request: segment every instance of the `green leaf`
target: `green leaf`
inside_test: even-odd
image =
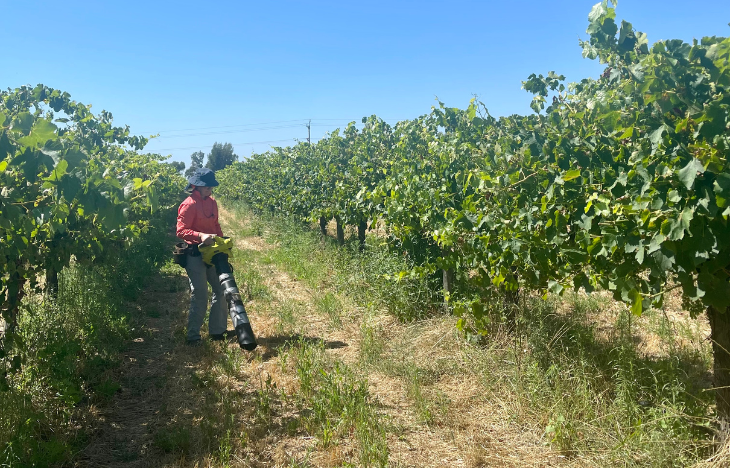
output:
[[[18,140],[22,144],[28,146],[39,146],[55,136],[55,132],[57,128],[54,124],[49,121],[44,119],[40,119],[34,124],[29,135]]]
[[[569,181],[574,179],[580,176],[582,172],[578,169],[571,169],[573,170],[568,170],[562,177],[563,181]]]
[[[593,23],[599,21],[602,17],[608,13],[607,1],[603,0],[603,1],[594,5],[591,10],[588,17],[589,22]]]
[[[640,63],[631,64],[628,68],[630,72],[635,79],[640,82],[643,81],[644,77],[644,69]]]
[[[473,120],[476,116],[476,106],[473,104],[471,104],[467,110],[467,117],[469,120]]]
[[[68,169],[73,169],[81,165],[81,164],[87,157],[85,153],[77,149],[68,149],[63,157],[68,163]]]
[[[13,120],[11,126],[11,130],[15,132],[19,132],[25,135],[29,134],[33,125],[34,119],[32,115],[28,112],[22,112],[17,115]]]
[[[470,230],[474,228],[474,226],[473,221],[469,218],[472,217],[468,212],[467,214],[460,216],[455,222],[454,220],[454,225],[458,226],[464,229]]]
[[[643,308],[643,299],[639,291],[635,289],[631,289],[628,294],[631,302],[631,313],[637,316],[641,316]]]
[[[46,155],[36,150],[31,150],[30,148],[26,147],[24,152],[14,158],[11,162],[11,164],[21,166],[25,177],[29,182],[34,183],[38,178],[38,173],[54,166],[53,159]]]
[[[658,266],[664,271],[671,271],[675,262],[675,257],[674,253],[669,250],[670,249],[662,248],[651,254],[655,261]]]
[[[705,293],[702,299],[705,303],[722,310],[730,305],[730,284],[725,278],[721,278],[706,272],[701,272],[698,276],[697,282],[699,289]]]
[[[640,265],[643,264],[645,252],[645,250],[643,246],[639,246],[636,252],[635,258],[636,260]]]
[[[667,127],[665,125],[661,125],[661,126],[649,134],[649,138],[652,144],[655,148],[662,142],[662,136],[664,132],[665,132]]]
[[[622,140],[633,137],[634,127],[628,127],[621,136],[617,137],[621,140]]]
[[[570,249],[566,249],[561,252],[566,259],[571,263],[577,265],[584,263],[588,261],[589,257],[587,253],[580,250]]]
[[[56,135],[57,127],[53,123],[45,119],[43,119],[36,122],[31,131],[31,135],[37,137],[40,143],[45,143],[48,139],[52,139]]]
[[[62,177],[59,187],[61,194],[66,200],[71,201],[77,198],[77,194],[82,190],[82,184],[77,177]]]
[[[684,232],[689,229],[690,223],[694,216],[694,210],[690,208],[685,207],[678,218],[672,222],[671,227],[671,231],[669,236],[670,240],[680,240],[684,238]]]
[[[53,170],[50,176],[44,180],[51,181],[59,181],[65,174],[69,163],[65,160],[61,160],[56,166]]]
[[[722,195],[726,198],[730,197],[730,174],[726,173],[721,173],[717,175],[717,176],[715,181],[713,185],[714,192],[717,194]]]
[[[587,58],[591,60],[595,60],[598,56],[598,50],[592,45],[587,41],[581,41],[580,44],[582,48],[582,57]]]
[[[551,281],[548,281],[548,290],[554,294],[560,295],[564,289],[564,287],[559,283],[553,280],[549,280]]]
[[[588,277],[585,273],[582,272],[575,276],[573,280],[574,286],[574,290],[577,291],[582,287],[588,293],[593,292],[594,288],[590,281]]]
[[[593,216],[588,216],[584,214],[581,215],[581,220],[574,223],[582,229],[588,231],[590,231],[592,227]]]
[[[146,189],[147,193],[147,200],[150,207],[151,212],[156,212],[159,208],[159,194],[158,194],[155,186],[151,186]]]
[[[698,159],[694,158],[693,160],[689,162],[686,166],[678,171],[680,181],[684,184],[686,188],[691,189],[698,173],[704,173],[704,167]]]
[[[12,155],[14,151],[14,145],[10,141],[6,132],[2,131],[4,132],[0,132],[0,159],[4,159],[8,154]]]
[[[124,208],[122,205],[109,204],[104,208],[99,211],[104,228],[109,231],[120,228],[125,223]]]

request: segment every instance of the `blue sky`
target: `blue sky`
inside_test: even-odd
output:
[[[134,134],[160,134],[146,148],[189,164],[189,155],[198,149],[207,153],[214,142],[230,142],[241,157],[268,149],[272,145],[285,146],[307,137],[306,121],[312,119],[312,140],[317,140],[335,128],[373,113],[392,123],[427,113],[437,98],[451,106],[464,108],[475,94],[495,116],[529,112],[530,96],[520,88],[527,75],[555,70],[573,81],[600,74],[600,64],[582,58],[577,39],[586,37],[587,16],[595,0],[522,1],[374,1],[367,2],[301,1],[237,2],[139,1],[112,2],[28,0],[2,3],[0,9],[5,20],[0,31],[0,43],[4,44],[0,72],[0,88],[40,83],[69,92],[78,101],[112,112],[118,125],[129,125]],[[678,38],[688,41],[707,35],[730,35],[730,0],[620,0],[617,10],[618,18],[632,22],[636,28],[647,33],[650,41]]]

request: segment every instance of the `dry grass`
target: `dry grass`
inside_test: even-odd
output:
[[[707,342],[710,338],[710,329],[709,322],[705,313],[701,313],[697,318],[692,318],[689,312],[683,309],[681,294],[679,289],[674,289],[667,293],[662,309],[646,311],[641,317],[632,317],[631,332],[637,350],[642,356],[656,358],[666,357],[674,349],[678,348],[688,351],[701,352],[707,348]],[[585,317],[585,324],[590,324],[595,331],[596,336],[605,342],[615,341],[620,331],[615,327],[620,314],[626,311],[626,306],[612,299],[610,293],[604,291],[591,293],[592,298],[600,300],[603,306],[598,310],[589,312]],[[571,313],[566,308],[567,302],[558,311],[563,314]],[[583,291],[575,294],[583,299],[588,297]],[[666,334],[671,334],[671,346],[668,346]]]
[[[693,468],[725,468],[730,467],[730,439],[727,439],[723,445],[719,448],[715,454],[708,459],[697,464]]]

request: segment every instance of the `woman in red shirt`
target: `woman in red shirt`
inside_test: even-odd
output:
[[[227,312],[223,288],[219,281],[215,268],[204,264],[198,248],[200,244],[209,245],[213,243],[216,236],[223,236],[218,219],[218,206],[212,195],[212,188],[219,185],[212,170],[205,168],[198,168],[188,180],[189,184],[188,189],[192,193],[181,204],[178,210],[176,235],[189,244],[186,268],[189,279],[191,297],[187,331],[187,344],[194,346],[201,344],[200,329],[204,321],[208,300],[206,283],[210,284],[213,292],[211,302],[209,325],[209,334],[212,340],[223,340],[227,326]]]

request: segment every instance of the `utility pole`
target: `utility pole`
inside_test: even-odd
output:
[[[311,118],[306,125],[306,126],[308,130],[308,139],[307,137],[308,144],[312,145],[311,144]]]

